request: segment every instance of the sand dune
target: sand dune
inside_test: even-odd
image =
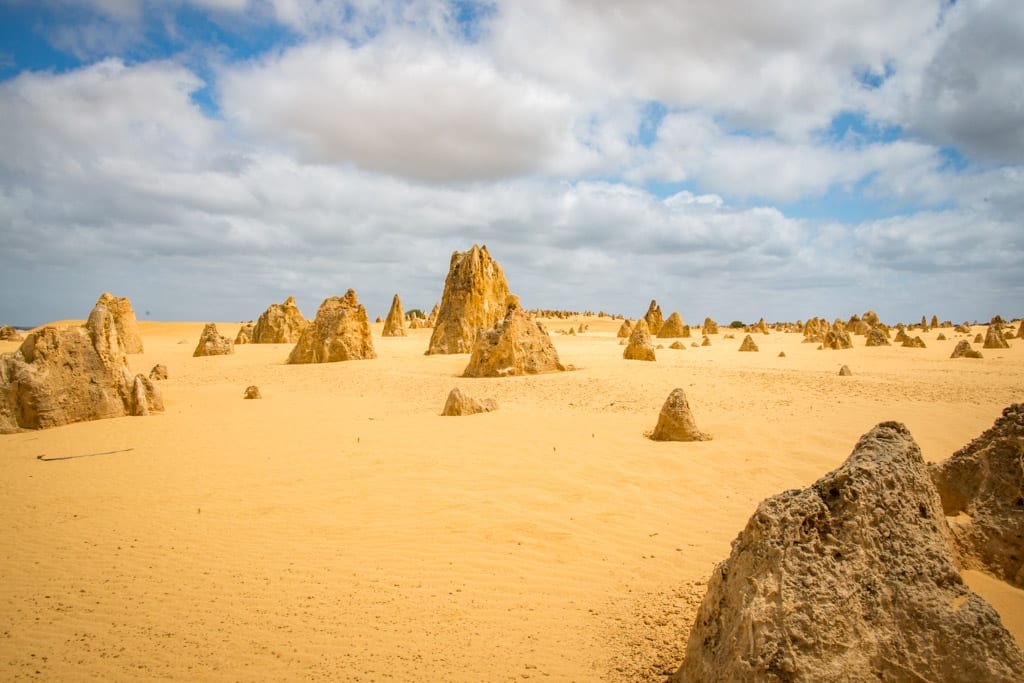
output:
[[[928,348],[877,347],[821,352],[796,334],[756,335],[759,353],[737,353],[743,334],[700,348],[660,349],[654,364],[624,360],[616,336],[621,320],[546,321],[550,331],[589,323],[587,334],[551,337],[562,361],[577,371],[495,379],[461,379],[469,354],[425,356],[431,329],[409,330],[407,337],[381,337],[382,324],[372,325],[377,359],[317,365],[284,365],[292,345],[240,345],[231,356],[192,358],[203,323],[139,323],[146,353],[128,357],[134,373],[165,363],[164,414],[75,424],[46,431],[0,436],[0,506],[4,518],[0,571],[0,677],[60,680],[509,680],[608,681],[652,680],[677,666],[706,578],[761,499],[789,488],[806,486],[844,460],[860,435],[882,420],[904,421],[929,460],[941,460],[988,427],[1006,404],[1024,400],[1024,344],[986,352],[983,360],[948,359],[960,336],[944,329],[921,334]],[[715,437],[703,443],[654,442],[644,438],[674,387],[684,387],[700,429]],[[994,605],[1024,646],[1024,593],[978,572],[965,572],[968,583]],[[467,417],[440,418],[445,398],[454,386],[498,400],[499,411]],[[109,452],[115,453],[50,463],[36,458]],[[259,385],[263,400],[242,400],[244,389]],[[221,333],[233,339],[239,324],[217,323]],[[0,342],[0,352],[14,351],[18,343]],[[854,376],[837,376],[844,363]]]

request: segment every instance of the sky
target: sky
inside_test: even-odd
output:
[[[1019,0],[772,0],[632,0],[412,0],[391,2],[303,0],[0,0],[0,324],[30,325],[86,315],[102,291],[130,297],[139,320],[248,320],[292,294],[310,319],[323,299],[354,288],[372,318],[385,315],[395,292],[408,308],[428,309],[440,299],[452,252],[485,243],[526,307],[603,311],[638,317],[652,298],[696,325],[707,315],[721,322],[846,317],[872,309],[889,323],[935,316],[955,321],[1024,316],[1024,3]]]

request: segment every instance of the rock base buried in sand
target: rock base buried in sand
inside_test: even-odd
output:
[[[206,323],[200,338],[192,357],[214,356],[232,354],[234,345],[232,340],[219,334],[215,323]]]
[[[243,398],[246,399],[262,399],[261,393],[257,385],[250,385],[245,390]]]
[[[440,306],[426,354],[454,354],[471,352],[479,329],[491,329],[507,314],[509,288],[502,268],[490,255],[485,246],[474,245],[468,252],[453,252]]]
[[[442,412],[442,416],[464,416],[493,411],[498,408],[497,402],[492,398],[477,399],[468,396],[458,388],[453,388],[449,394]]]
[[[985,571],[1020,588],[1024,588],[1024,404],[1017,403],[1007,407],[995,424],[944,462],[931,464],[929,470],[941,498],[945,514],[949,521],[955,549],[963,567]]]
[[[965,339],[961,339],[957,344],[950,357],[951,359],[956,358],[972,358],[979,359],[983,357],[981,352],[972,348],[969,341]]]
[[[850,680],[915,681],[1017,681],[1024,670],[1024,656],[992,607],[964,585],[951,552],[942,506],[917,445],[904,425],[887,421],[862,436],[847,461],[805,490],[790,490],[763,501],[733,544],[730,556],[713,573],[688,642],[685,659],[671,681],[827,681]]]
[[[661,409],[656,427],[650,434],[649,438],[656,441],[706,441],[711,439],[710,435],[702,432],[696,426],[688,401],[682,388],[676,388],[669,395]]]
[[[263,344],[297,343],[302,333],[309,324],[300,311],[293,296],[289,296],[282,304],[271,304],[259,317],[251,331],[251,343]]]
[[[629,360],[656,361],[655,351],[648,325],[645,319],[641,318],[635,324],[627,345],[623,353],[623,358]]]
[[[343,297],[333,296],[323,301],[313,322],[306,326],[286,362],[292,364],[324,363],[377,358],[373,345],[368,317],[364,307],[360,304],[354,290],[349,289]]]
[[[759,349],[750,334],[746,335],[739,348],[739,351],[744,352],[758,352]]]
[[[153,366],[149,374],[150,379],[155,380],[164,380],[168,379],[168,371],[166,366],[162,364],[158,364]]]
[[[406,331],[404,321],[404,313],[402,303],[398,294],[396,293],[393,298],[392,304],[384,324],[382,332],[382,337],[393,337],[406,336]]]
[[[531,318],[518,304],[513,302],[505,318],[492,329],[478,332],[469,363],[463,373],[463,377],[497,377],[527,375],[562,371],[566,369],[560,362],[557,352],[547,333],[539,323]]]
[[[841,376],[852,376],[852,372],[849,367],[849,366],[844,364],[840,369],[838,374]]]

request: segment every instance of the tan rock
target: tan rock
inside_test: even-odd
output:
[[[769,334],[769,331],[763,316],[754,327],[754,331],[759,332],[766,335]]]
[[[232,354],[234,350],[232,340],[219,334],[215,323],[211,323],[206,324],[201,334],[200,339],[193,353],[193,357],[211,356]]]
[[[442,354],[465,353],[472,351],[478,329],[489,330],[505,317],[508,307],[509,290],[502,267],[492,259],[485,246],[474,245],[468,252],[453,252],[438,314],[426,354]]]
[[[243,397],[245,399],[261,399],[262,397],[261,393],[257,385],[251,385],[246,388]]]
[[[750,335],[746,335],[739,348],[739,351],[744,352],[756,352],[760,350]]]
[[[944,333],[939,333],[936,338],[936,341],[943,341],[947,340],[947,338]]]
[[[680,341],[674,341],[669,347],[670,349],[681,350],[685,350],[686,346],[684,342]]]
[[[637,321],[623,354],[623,358],[629,360],[655,361],[655,351],[647,322],[643,317]]]
[[[309,321],[304,318],[293,297],[289,296],[283,303],[270,305],[258,318],[252,333],[252,343],[273,344],[297,343],[303,332],[309,325]]]
[[[651,335],[656,335],[659,333],[663,323],[662,311],[653,298],[649,304],[649,308],[643,319],[647,322],[647,324]]]
[[[998,324],[992,324],[987,329],[983,344],[983,348],[988,349],[999,349],[1010,348],[1002,332],[1002,326]]]
[[[658,338],[683,338],[686,334],[686,326],[678,312],[673,312],[665,322],[661,326],[657,335]]]
[[[359,303],[355,290],[349,289],[343,297],[333,296],[324,300],[318,310],[316,317],[303,331],[286,361],[290,364],[323,363],[376,358],[371,335],[369,320],[365,308]]]
[[[682,388],[676,388],[669,395],[661,409],[656,427],[650,435],[651,439],[657,441],[703,441],[710,440],[710,436],[700,431],[696,425],[688,401]]]
[[[883,330],[877,327],[872,327],[867,333],[865,346],[871,347],[886,346],[890,346],[891,343]]]
[[[703,334],[706,336],[712,334],[718,334],[718,324],[713,320],[710,317],[706,317],[703,326]]]
[[[972,358],[979,359],[983,357],[981,352],[972,348],[969,341],[965,339],[961,339],[957,344],[949,358]]]
[[[849,367],[849,366],[844,364],[840,369],[838,374],[841,376],[852,376],[852,372]]]
[[[786,357],[786,355],[784,351],[780,351],[778,355],[778,357]]]
[[[729,558],[715,569],[689,638],[685,659],[671,681],[1016,681],[1024,667],[1024,657],[994,609],[964,585],[952,554],[942,506],[917,445],[904,425],[887,421],[863,436],[846,462],[805,490],[790,490],[763,501],[733,544]]]
[[[565,367],[560,363],[558,355],[548,334],[541,324],[533,319],[517,304],[512,304],[504,320],[490,330],[478,332],[470,360],[463,374],[464,377],[498,377],[564,371]]]
[[[241,345],[253,343],[254,324],[251,321],[247,323],[242,323],[238,332],[234,340],[234,345]]]
[[[162,364],[154,365],[149,374],[150,379],[155,380],[164,380],[168,379],[168,371],[166,366]]]
[[[404,314],[402,304],[399,295],[396,293],[393,298],[392,304],[383,326],[382,336],[387,337],[406,336],[406,332],[404,322]]]
[[[1007,407],[991,427],[944,462],[930,464],[929,470],[942,501],[943,509],[949,523],[955,549],[963,567],[987,572],[1020,588],[1024,588],[1024,404],[1018,403]]]
[[[985,337],[979,333],[977,334],[976,334],[974,339],[974,343],[979,344],[983,344],[985,341]]]
[[[617,337],[622,338],[628,338],[631,334],[633,329],[633,325],[631,321],[627,319],[623,321],[617,332]]]
[[[853,348],[852,341],[849,333],[845,330],[841,324],[835,324],[825,335],[823,341],[823,345],[826,349],[839,350],[849,349]]]
[[[93,319],[101,320],[110,319],[120,340],[119,344],[127,354],[138,354],[144,352],[143,343],[138,328],[136,317],[132,308],[130,300],[126,297],[117,297],[105,292],[97,300],[85,326],[91,329],[94,324]]]
[[[902,347],[909,348],[926,348],[926,344],[920,336],[916,336],[912,338],[908,338],[902,343]]]
[[[16,328],[8,325],[0,326],[0,341],[23,341],[24,337]]]
[[[464,416],[493,411],[498,408],[496,400],[492,398],[477,399],[469,396],[456,387],[452,389],[448,396],[442,412],[442,416]]]
[[[704,336],[700,346],[704,347],[711,346],[711,342],[708,336]]]

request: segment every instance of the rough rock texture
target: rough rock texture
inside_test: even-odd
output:
[[[498,408],[497,402],[492,398],[478,399],[470,397],[456,387],[452,389],[448,396],[442,412],[442,416],[462,416],[494,411]]]
[[[99,298],[93,308],[86,324],[88,328],[92,329],[96,321],[105,319],[109,316],[112,320],[124,352],[128,354],[136,354],[143,353],[143,343],[139,333],[137,321],[129,299],[125,297],[116,297],[105,291]]]
[[[655,361],[655,351],[649,329],[645,319],[639,319],[635,325],[623,354],[624,359],[632,360]]]
[[[658,338],[684,338],[686,331],[686,326],[682,318],[678,312],[673,312],[665,322],[661,326],[658,332],[656,333]]]
[[[769,331],[763,316],[754,327],[754,331],[759,332],[763,334],[769,334]]]
[[[406,336],[406,332],[404,322],[404,314],[401,300],[397,293],[393,296],[393,301],[383,327],[382,336],[391,337]]]
[[[507,314],[509,289],[501,266],[492,259],[485,246],[474,245],[468,252],[453,252],[442,298],[426,354],[443,354],[466,353],[472,351],[478,329],[491,329]]]
[[[282,304],[271,304],[259,317],[253,330],[252,342],[261,344],[296,343],[309,325],[309,321],[304,318],[293,297],[289,296]]]
[[[836,350],[853,349],[852,341],[850,334],[843,329],[841,325],[835,325],[824,335],[823,342],[823,346],[828,349]]]
[[[986,332],[983,344],[983,348],[988,349],[999,349],[1010,348],[1004,336],[1001,325],[993,324],[988,327]]]
[[[150,379],[155,380],[163,380],[168,379],[168,371],[166,366],[162,364],[154,365],[149,374]]]
[[[676,388],[670,394],[661,409],[656,427],[650,435],[651,439],[657,441],[702,441],[711,440],[710,436],[700,431],[697,427],[685,394],[682,388]]]
[[[23,341],[24,337],[16,328],[8,325],[0,326],[0,341]]]
[[[237,345],[253,343],[254,324],[251,322],[241,324],[239,331],[236,336],[234,342]]]
[[[849,367],[849,366],[844,364],[840,369],[838,374],[841,376],[852,376],[852,372]]]
[[[234,352],[232,340],[219,334],[215,323],[211,323],[206,324],[201,334],[200,339],[193,353],[193,357],[224,355],[231,354]]]
[[[251,385],[246,388],[243,397],[245,399],[262,399],[261,393],[257,385]]]
[[[983,357],[981,352],[972,348],[969,341],[965,339],[961,339],[956,346],[951,354],[950,358],[974,358],[978,359]]]
[[[652,299],[647,312],[644,317],[644,319],[647,323],[649,330],[652,335],[657,335],[664,323],[661,309],[654,299]]]
[[[713,320],[709,317],[706,317],[704,321],[703,328],[703,333],[706,337],[706,335],[714,334],[718,334],[718,324]]]
[[[866,341],[865,346],[871,347],[886,346],[890,346],[891,343],[883,330],[877,327],[872,327],[866,334]]]
[[[94,308],[87,327],[45,327],[29,334],[15,353],[0,355],[0,433],[10,433],[26,429],[42,429],[76,422],[130,415],[143,415],[163,409],[163,402],[158,388],[142,375],[133,376],[127,366],[126,353],[116,326],[115,311],[105,306]]]
[[[763,501],[733,544],[731,556],[715,569],[690,636],[684,661],[672,681],[1015,681],[1024,669],[1024,656],[989,604],[965,587],[955,565],[940,501],[916,443],[904,425],[886,421],[862,436],[848,460],[807,489],[787,491]]]
[[[920,336],[916,336],[912,338],[908,337],[908,338],[902,342],[902,347],[911,348],[926,348],[926,344]]]
[[[623,321],[617,332],[617,338],[628,338],[632,333],[633,329],[633,325],[631,321],[627,319]]]
[[[319,308],[315,320],[304,329],[286,361],[290,364],[322,363],[376,358],[371,336],[369,320],[365,309],[358,301],[355,290],[349,289],[343,297],[333,296],[324,300]]]
[[[1024,404],[1018,403],[1007,407],[991,427],[943,462],[930,464],[929,470],[940,496],[945,514],[949,520],[955,550],[964,567],[986,571],[1020,588],[1024,588]]]
[[[744,352],[755,352],[760,351],[758,347],[751,336],[750,334],[746,335],[739,348],[739,351]]]
[[[540,323],[534,320],[517,304],[512,304],[504,319],[492,329],[478,332],[469,363],[463,373],[463,377],[497,377],[562,371],[566,369],[560,362],[557,352],[546,331]]]

